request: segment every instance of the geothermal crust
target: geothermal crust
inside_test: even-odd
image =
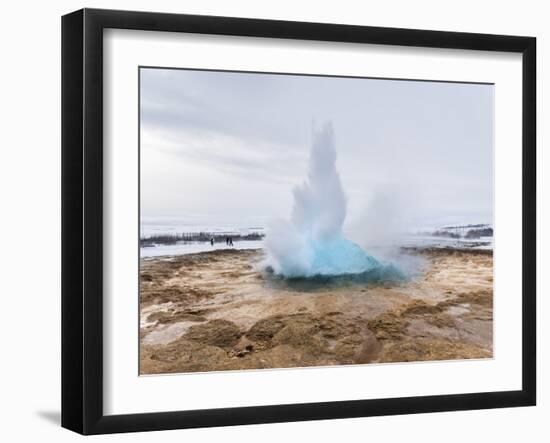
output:
[[[179,256],[142,260],[140,275],[140,374],[147,374],[294,367],[480,358],[492,358],[493,320],[492,255],[490,251],[433,250],[412,251],[425,259],[424,269],[417,277],[409,280],[382,283],[346,282],[335,280],[281,279],[262,270],[259,264],[266,260],[261,250],[224,250]]]

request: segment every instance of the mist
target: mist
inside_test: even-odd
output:
[[[359,274],[379,277],[384,273],[388,279],[396,277],[399,273],[394,267],[381,262],[366,252],[358,245],[345,237],[343,231],[343,225],[346,218],[347,202],[336,165],[336,151],[333,125],[329,121],[319,130],[314,132],[308,167],[307,179],[293,189],[293,205],[290,220],[278,219],[271,222],[265,242],[268,266],[277,274],[287,277],[333,276]]]

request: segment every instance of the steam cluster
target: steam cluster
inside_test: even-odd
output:
[[[274,273],[287,278],[304,277],[355,275],[362,274],[380,277],[383,274],[392,274],[399,272],[390,265],[383,264],[368,254],[356,244],[344,237],[342,228],[346,217],[347,202],[336,166],[336,153],[332,123],[326,123],[323,127],[314,133],[309,162],[307,179],[301,185],[294,188],[293,193],[294,202],[290,220],[276,220],[271,223],[266,238],[267,262]]]

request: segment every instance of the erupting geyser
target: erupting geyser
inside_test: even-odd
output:
[[[293,190],[294,202],[290,221],[282,220],[273,221],[269,228],[266,239],[267,259],[268,265],[276,275],[289,278],[326,276],[362,276],[369,280],[391,279],[400,278],[401,274],[395,267],[380,262],[365,252],[357,245],[344,237],[342,229],[346,214],[346,200],[336,166],[336,154],[332,125],[328,123],[314,134],[309,163],[308,180]]]

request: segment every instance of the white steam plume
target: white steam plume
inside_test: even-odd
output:
[[[304,183],[293,190],[294,203],[290,221],[278,220],[272,222],[266,238],[267,262],[274,272],[285,277],[294,277],[333,276],[351,274],[360,274],[376,271],[388,271],[388,267],[366,253],[357,245],[344,237],[342,229],[346,216],[346,200],[336,166],[336,153],[332,123],[328,123],[315,133],[310,156],[307,179]]]

